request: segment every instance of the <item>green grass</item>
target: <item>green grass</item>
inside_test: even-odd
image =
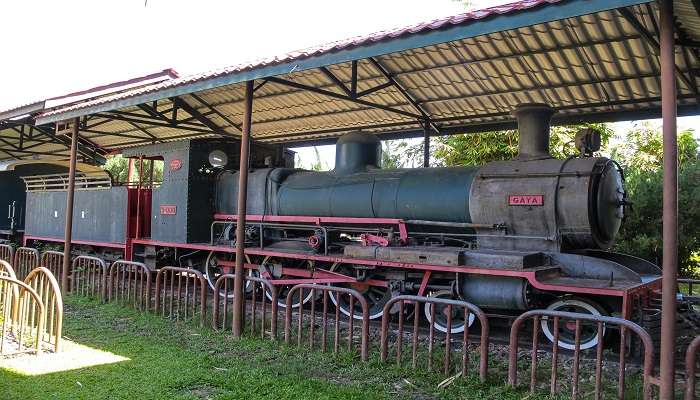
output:
[[[481,384],[475,377],[459,378],[445,388],[437,388],[444,375],[402,369],[381,364],[374,353],[370,362],[361,363],[354,354],[344,353],[336,355],[313,352],[258,338],[234,340],[225,334],[183,323],[172,322],[153,315],[142,313],[113,304],[102,305],[90,300],[67,297],[64,334],[73,341],[131,359],[122,362],[36,376],[26,376],[0,368],[0,399],[240,399],[386,399],[390,398],[413,399],[519,399],[527,394],[504,386],[502,373],[487,384]]]

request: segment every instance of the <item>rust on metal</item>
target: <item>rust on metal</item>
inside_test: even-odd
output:
[[[67,293],[69,285],[68,276],[68,271],[71,265],[71,252],[72,232],[73,212],[75,189],[75,182],[79,126],[79,118],[73,118],[71,126],[71,140],[69,164],[68,185],[66,192],[66,208],[64,228],[64,251],[63,270],[60,278],[62,289]],[[57,123],[56,127],[57,131],[59,127]]]
[[[16,275],[14,271],[14,270],[9,262],[2,260],[0,260],[0,276],[7,276],[11,278],[16,279]]]
[[[686,377],[686,385],[684,399],[687,400],[692,400],[696,399],[695,392],[696,378],[697,356],[698,351],[700,351],[700,336],[698,336],[690,343],[686,351],[685,363],[686,371],[685,373]]]
[[[470,337],[469,339],[469,324],[472,314],[480,323],[480,346],[479,375],[482,382],[486,381],[488,372],[489,323],[486,314],[476,305],[460,300],[442,298],[407,295],[401,295],[392,298],[385,304],[381,324],[381,362],[387,362],[388,358],[391,309],[398,303],[399,307],[397,340],[395,344],[397,365],[402,365],[405,310],[405,303],[414,304],[412,340],[412,367],[417,369],[419,345],[421,305],[429,304],[430,313],[428,347],[428,369],[431,370],[434,356],[435,328],[436,306],[445,306],[446,325],[444,335],[445,351],[442,370],[446,375],[451,372],[450,356],[452,351],[453,319],[453,310],[463,310],[460,314],[464,319],[464,327],[461,337],[461,345],[462,353],[460,371],[462,375],[466,376],[468,372]]]
[[[546,323],[551,319],[554,327],[554,338],[552,342],[552,359],[550,393],[553,397],[558,394],[557,381],[558,348],[559,340],[559,328],[562,323],[575,323],[575,331],[574,348],[571,389],[571,398],[576,399],[580,393],[578,384],[580,369],[581,339],[582,322],[593,324],[599,337],[596,349],[595,385],[594,398],[598,399],[602,398],[603,333],[606,326],[615,326],[619,328],[621,333],[619,346],[620,358],[617,398],[623,399],[625,394],[625,359],[627,348],[626,332],[632,331],[640,340],[643,346],[643,393],[644,399],[651,399],[651,385],[654,362],[653,344],[650,334],[633,322],[620,318],[580,313],[546,310],[531,310],[520,315],[512,324],[509,343],[508,385],[517,386],[518,339],[521,329],[529,319],[533,319],[533,345],[531,365],[530,391],[535,392],[537,384],[537,344],[539,333],[539,324]]]
[[[325,352],[327,348],[328,331],[329,327],[328,320],[328,296],[337,296],[336,303],[340,303],[340,296],[348,296],[349,310],[353,310],[347,314],[347,336],[346,341],[347,351],[353,351],[355,345],[354,336],[354,322],[357,318],[360,322],[360,356],[362,361],[367,361],[369,349],[369,307],[366,299],[357,290],[346,288],[315,284],[299,284],[292,287],[287,294],[286,301],[285,328],[284,338],[286,343],[291,343],[293,301],[295,297],[299,299],[305,299],[305,291],[311,291],[311,303],[308,339],[308,344],[311,349],[316,347],[317,334],[315,326],[319,316],[315,304],[316,299],[320,294],[323,304],[321,315],[321,350]],[[333,343],[333,352],[340,352],[341,334],[340,326],[343,322],[340,316],[340,308],[336,306],[333,321],[334,332]],[[297,345],[301,346],[303,342],[304,312],[304,308],[300,306],[297,310]],[[362,311],[358,314],[354,312],[356,302]]]
[[[0,310],[2,317],[0,324],[0,355],[24,353],[34,353],[39,356],[42,351],[42,340],[44,333],[45,320],[46,316],[44,306],[40,297],[35,290],[24,282],[5,276],[0,276]]]
[[[245,86],[244,109],[240,149],[239,176],[237,205],[238,211],[237,215],[236,236],[236,254],[233,308],[234,306],[232,329],[234,337],[240,337],[242,330],[244,291],[243,285],[244,281],[245,243],[245,232],[247,192],[249,161],[249,153],[253,107],[253,81],[247,81]]]
[[[154,311],[164,317],[177,320],[189,320],[194,318],[198,312],[200,321],[200,326],[204,326],[206,317],[207,297],[207,285],[203,274],[199,271],[192,269],[167,266],[159,269],[156,276],[156,281]]]
[[[131,305],[134,309],[149,311],[151,304],[151,293],[152,275],[150,269],[143,263],[119,260],[110,265],[108,272],[108,292],[107,301],[117,301],[126,305]]]
[[[51,271],[56,278],[60,280],[62,276],[63,264],[63,259],[64,255],[62,252],[54,251],[44,251],[41,255],[40,262],[39,266],[46,268]],[[70,276],[70,270],[69,273]]]
[[[267,336],[272,339],[276,339],[278,334],[278,289],[267,280],[261,277],[245,276],[245,289],[251,294],[250,305],[250,316],[249,331],[251,335],[258,335],[263,338]],[[228,324],[233,332],[233,322],[232,313],[236,310],[233,306],[233,286],[235,279],[235,274],[224,274],[218,277],[214,287],[213,316],[212,327],[216,330],[227,329]],[[246,299],[242,308],[247,311],[246,303]],[[242,321],[244,327],[247,316]],[[258,317],[260,322],[258,327]]]
[[[5,261],[11,264],[14,260],[14,249],[11,245],[7,244],[0,244],[0,261]]]
[[[78,256],[73,260],[71,268],[71,293],[83,296],[95,297],[103,301],[106,297],[107,279],[107,267],[105,262],[100,258],[89,256]]]
[[[37,293],[45,311],[44,325],[41,331],[45,332],[45,336],[41,335],[41,341],[53,346],[54,352],[60,352],[63,317],[63,302],[60,287],[53,273],[48,269],[43,267],[39,267],[30,272],[23,282],[30,287]]]
[[[677,130],[677,98],[675,52],[675,26],[673,4],[673,0],[662,0],[658,2],[659,14],[659,54],[661,74],[661,98],[663,142],[663,187],[662,238],[663,247],[662,256],[662,311],[660,351],[663,356],[660,361],[660,399],[665,400],[674,399],[674,386],[675,364],[673,355],[676,347],[677,276],[678,262],[678,153]]]
[[[18,279],[22,280],[35,268],[39,266],[39,253],[37,249],[26,247],[20,247],[16,249],[14,256],[14,260],[12,264]]]

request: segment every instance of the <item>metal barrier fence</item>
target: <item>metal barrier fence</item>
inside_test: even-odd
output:
[[[0,276],[7,277],[16,280],[16,275],[10,263],[6,261],[0,260]],[[16,293],[13,294],[14,298],[18,298],[19,295],[17,286],[5,285],[0,286],[0,299],[4,298],[4,291],[9,290],[11,287]],[[5,308],[9,306],[3,302],[0,306],[0,315],[5,315]],[[15,310],[10,305],[10,309],[14,312]],[[16,316],[12,315],[12,319]]]
[[[246,299],[243,304],[244,309],[247,310],[247,303],[250,302],[250,322],[248,323],[251,335],[256,335],[258,328],[257,321],[260,317],[259,335],[263,337],[268,336],[272,339],[277,339],[278,333],[277,329],[278,323],[278,289],[267,280],[261,277],[245,276],[246,288],[245,292],[251,294],[251,299]],[[216,330],[226,329],[229,320],[229,314],[233,313],[233,284],[235,280],[235,274],[226,274],[219,276],[215,284],[214,291],[212,328]],[[231,315],[230,322],[233,330],[233,319]],[[269,335],[265,327],[269,325]],[[268,317],[268,301],[270,304]],[[259,292],[259,302],[257,296]]]
[[[64,255],[63,252],[53,251],[44,251],[41,255],[40,262],[39,266],[46,268],[51,271],[55,278],[60,281],[62,275]]]
[[[106,297],[107,268],[106,264],[103,260],[96,257],[86,256],[77,256],[72,263],[72,270],[71,293],[84,296],[95,297],[103,301]]]
[[[15,354],[33,352],[37,355],[41,354],[42,346],[43,329],[46,317],[44,307],[40,297],[30,286],[21,281],[5,276],[0,276],[0,307],[2,311],[2,321],[0,325],[0,355]]]
[[[443,307],[440,314],[445,318],[444,325],[444,342],[443,371],[446,375],[451,372],[452,335],[461,333],[456,331],[461,330],[462,349],[461,366],[460,372],[465,376],[468,372],[470,339],[469,338],[469,327],[474,320],[478,319],[480,326],[480,351],[479,370],[480,380],[485,383],[488,372],[489,324],[486,315],[480,308],[473,304],[461,300],[405,295],[401,295],[391,299],[384,307],[381,327],[381,362],[388,362],[390,311],[398,303],[399,307],[398,316],[396,341],[394,345],[396,352],[396,364],[400,366],[403,360],[403,349],[404,323],[406,312],[406,303],[413,305],[412,358],[412,368],[418,368],[418,351],[420,331],[421,305],[428,307],[430,316],[429,321],[427,369],[432,371],[436,337],[435,333],[436,309],[439,306]],[[456,317],[462,317],[460,330],[452,326]]]
[[[558,392],[558,345],[560,341],[560,327],[564,327],[561,322],[572,323],[575,332],[572,377],[572,399],[576,399],[579,393],[579,382],[582,321],[594,323],[598,340],[596,347],[595,374],[595,384],[594,399],[600,399],[602,395],[603,336],[606,326],[616,326],[620,328],[619,367],[617,397],[623,400],[625,392],[625,371],[627,343],[627,331],[631,331],[637,335],[643,346],[643,399],[651,399],[651,382],[654,363],[654,350],[651,337],[645,330],[635,323],[620,318],[578,313],[544,310],[533,310],[524,313],[515,320],[511,328],[509,347],[508,383],[512,386],[517,386],[518,337],[526,320],[532,319],[533,323],[530,376],[530,391],[534,393],[537,385],[537,369],[540,329],[541,324],[549,324],[551,318],[553,337],[552,344],[550,394],[555,396]]]
[[[164,267],[158,270],[156,278],[155,301],[154,310],[157,314],[160,309],[160,314],[176,320],[194,318],[199,307],[200,325],[204,326],[205,322],[207,302],[207,293],[208,287],[204,277],[201,272],[196,270],[176,267]]]
[[[143,263],[120,260],[111,264],[108,271],[108,301],[117,301],[123,304],[130,305],[136,309],[149,311],[151,304],[151,289],[152,275],[150,269]]]
[[[0,276],[7,276],[11,278],[16,279],[16,275],[14,271],[14,270],[9,262],[2,260],[0,260]]]
[[[12,264],[18,279],[22,280],[34,269],[39,266],[39,253],[37,249],[26,247],[20,247],[15,250],[13,264]]]
[[[14,249],[11,245],[7,244],[0,244],[0,261],[5,261],[9,263],[13,263],[14,261]]]
[[[692,400],[696,399],[696,378],[697,356],[698,351],[700,351],[700,335],[691,342],[686,351],[685,363],[686,369],[686,386],[684,400]]]
[[[39,267],[30,272],[24,282],[34,290],[38,295],[41,301],[46,314],[45,325],[42,330],[46,335],[41,335],[41,340],[53,346],[55,352],[60,351],[63,317],[63,301],[59,285],[51,271],[43,267]]]
[[[287,344],[291,343],[293,300],[299,291],[298,299],[304,299],[304,290],[309,290],[311,294],[310,318],[308,338],[309,348],[314,350],[316,342],[316,332],[315,327],[317,319],[316,296],[320,293],[322,297],[321,324],[321,349],[324,353],[327,349],[328,329],[328,297],[333,294],[339,297],[335,301],[340,304],[341,296],[349,296],[349,310],[356,311],[356,303],[360,308],[361,312],[359,321],[361,325],[360,344],[361,361],[366,361],[368,357],[369,345],[369,314],[367,301],[360,293],[352,289],[313,284],[299,284],[290,288],[286,298],[285,331],[284,337]],[[340,307],[336,306],[334,315],[333,352],[338,352],[340,348]],[[350,312],[347,319],[347,351],[354,351],[354,332],[355,312]],[[297,310],[297,345],[301,346],[303,342],[304,308],[300,306]]]

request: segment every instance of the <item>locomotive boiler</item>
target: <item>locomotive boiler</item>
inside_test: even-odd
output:
[[[519,155],[513,160],[492,162],[480,167],[381,169],[381,142],[372,134],[357,132],[340,137],[336,146],[336,165],[332,171],[322,172],[283,168],[250,170],[249,174],[247,214],[259,220],[279,222],[246,229],[246,245],[291,252],[331,255],[339,254],[351,260],[341,266],[329,263],[329,269],[354,277],[353,288],[364,290],[372,306],[371,317],[380,317],[383,304],[396,293],[427,290],[435,295],[461,298],[500,314],[544,305],[553,309],[605,314],[630,314],[625,300],[610,294],[632,290],[659,278],[658,267],[634,257],[605,251],[612,246],[623,219],[626,202],[623,173],[618,164],[608,158],[591,156],[600,139],[588,131],[576,137],[580,155],[555,160],[548,151],[552,108],[534,103],[515,109],[519,133]],[[218,216],[236,214],[238,171],[228,171],[218,176],[215,206]],[[285,227],[284,222],[308,222],[309,217],[328,220],[328,229]],[[214,240],[235,242],[234,229],[227,229]],[[405,234],[386,225],[390,219],[406,226]],[[283,269],[271,266],[264,272],[280,278]],[[591,332],[585,346],[594,346],[598,338]],[[415,270],[431,265],[429,278]],[[551,338],[551,327],[543,323],[543,331]],[[339,304],[345,314],[351,313],[347,305]],[[367,230],[367,224],[373,224],[374,230]],[[374,285],[380,280],[387,285]]]

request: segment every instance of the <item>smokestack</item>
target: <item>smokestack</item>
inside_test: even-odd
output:
[[[361,172],[374,168],[380,168],[382,156],[382,147],[380,139],[373,134],[361,132],[351,132],[340,137],[336,144],[335,172],[341,174],[345,174]]]
[[[550,158],[549,147],[551,117],[556,112],[553,108],[546,104],[534,103],[536,104],[524,104],[517,107],[512,113],[517,119],[519,135],[519,160],[532,160]]]

